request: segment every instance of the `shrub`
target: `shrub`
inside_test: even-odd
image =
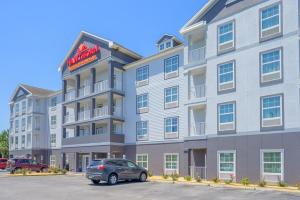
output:
[[[67,172],[67,170],[66,169],[62,169],[61,172],[64,176]]]
[[[267,184],[265,180],[263,180],[259,182],[259,186],[261,187],[265,187]]]
[[[233,181],[230,179],[226,180],[225,179],[225,184],[231,184]]]
[[[212,179],[214,183],[219,183],[220,181],[217,176],[216,178]]]
[[[195,181],[196,179],[196,183],[197,181],[198,183],[202,182],[202,180],[200,176],[196,177]]]
[[[249,178],[248,177],[244,177],[241,181],[241,184],[245,185],[243,186],[248,186],[250,182],[249,183]]]
[[[300,183],[295,186],[300,190]]]
[[[165,174],[162,175],[163,179],[168,179],[169,177],[169,175]]]
[[[173,182],[178,180],[179,176],[177,173],[175,173],[171,175],[171,177],[173,181]]]
[[[152,177],[153,175],[152,171],[148,171],[148,177]]]
[[[190,176],[186,176],[183,178],[187,181],[191,181],[192,179],[192,177]]]
[[[286,187],[287,185],[285,182],[281,181],[279,181],[278,184],[279,187]]]
[[[14,174],[22,174],[22,170],[20,169],[18,169],[14,171]]]

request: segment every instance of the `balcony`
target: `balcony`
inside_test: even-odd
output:
[[[104,117],[108,115],[108,106],[104,106],[104,107],[94,109],[94,117]]]
[[[122,107],[120,106],[114,106],[114,108],[113,115],[118,117],[122,117]]]
[[[64,117],[64,123],[70,123],[75,122],[75,116],[73,115],[67,115],[65,116]]]
[[[189,50],[189,54],[188,58],[189,64],[200,63],[205,63],[206,61],[206,46],[205,46],[198,48]]]
[[[83,97],[87,96],[91,93],[91,89],[89,85],[85,86],[84,86],[80,88],[79,89],[79,97]]]
[[[108,90],[108,80],[104,80],[102,81],[96,82],[94,86],[95,92],[96,93],[104,92],[104,91]]]
[[[78,114],[78,120],[80,121],[89,120],[90,118],[90,114],[91,116],[90,112],[91,114],[90,110],[86,110],[84,111],[80,111]]]
[[[75,89],[74,89],[67,91],[65,95],[65,101],[71,101],[75,99],[76,93]]]
[[[193,131],[190,136],[198,136],[205,135],[205,127],[206,123],[204,122],[196,122],[194,126],[193,127]]]
[[[205,97],[206,93],[206,89],[205,84],[196,84],[198,85],[191,86],[190,93],[190,98],[193,99],[197,98],[201,98]]]

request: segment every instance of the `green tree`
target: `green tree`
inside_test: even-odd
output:
[[[0,135],[0,156],[8,158],[9,152],[9,131],[7,130],[5,130],[1,132]]]

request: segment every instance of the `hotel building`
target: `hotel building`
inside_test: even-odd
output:
[[[157,54],[144,58],[132,51],[112,41],[85,32],[81,32],[59,68],[62,78],[62,110],[61,114],[62,124],[61,152],[55,154],[62,159],[58,162],[74,171],[84,171],[91,160],[109,157],[125,157],[152,171],[156,175],[177,173],[183,176],[188,175],[209,179],[217,178],[238,181],[247,176],[252,183],[264,180],[268,182],[284,181],[292,185],[300,181],[300,164],[299,160],[300,150],[300,116],[299,13],[299,2],[294,0],[211,0],[179,30],[185,39],[184,43],[172,35],[165,35],[157,41]]]

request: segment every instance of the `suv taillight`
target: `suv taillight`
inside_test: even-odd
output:
[[[97,170],[104,171],[106,167],[104,165],[100,165],[97,167],[99,169]]]

